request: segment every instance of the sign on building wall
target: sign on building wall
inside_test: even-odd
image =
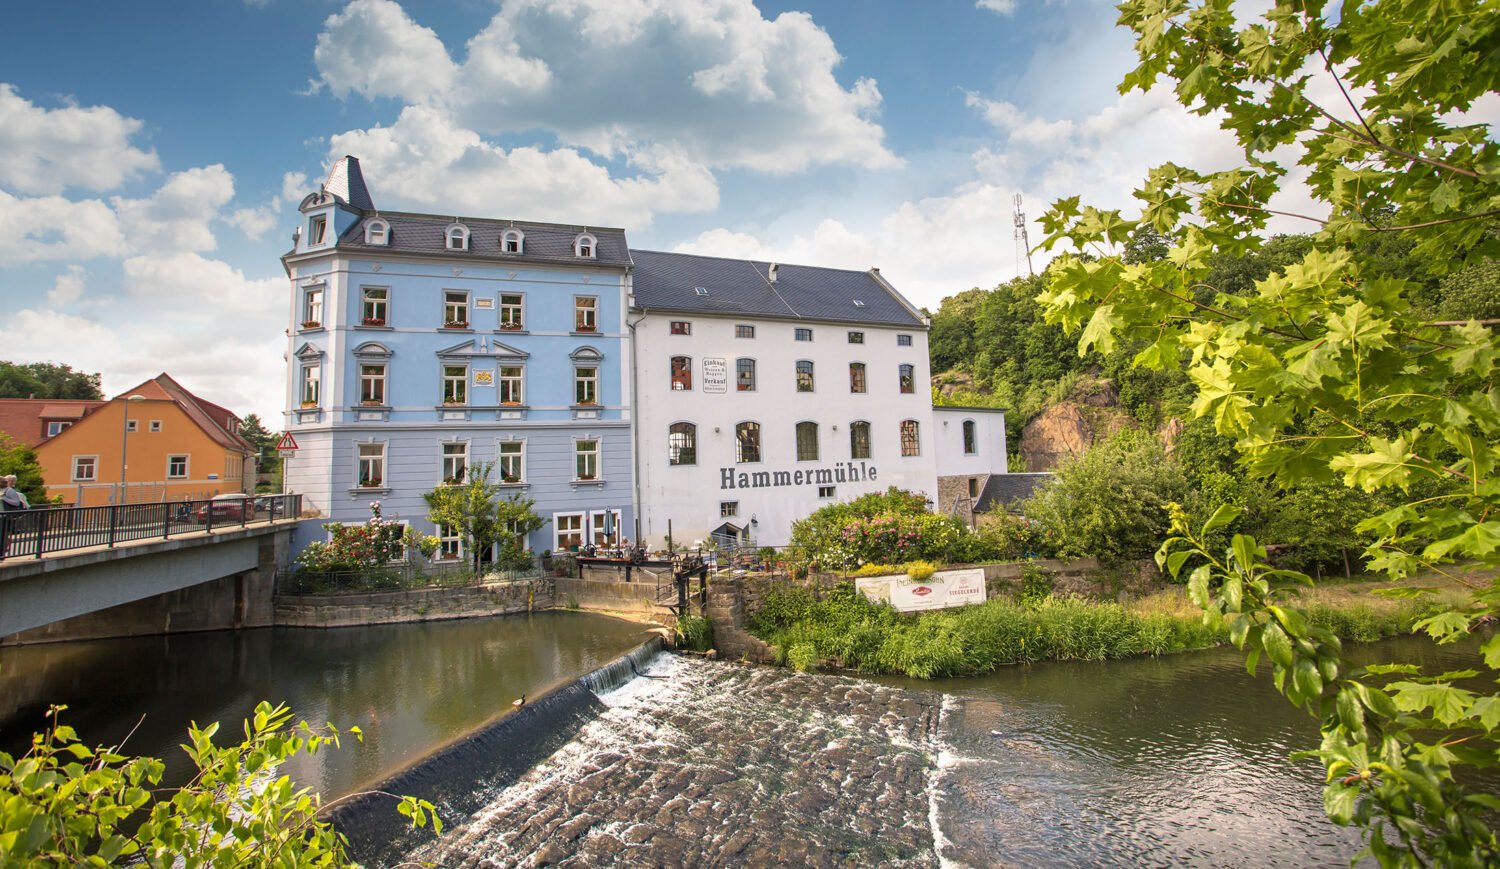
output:
[[[710,394],[725,394],[728,390],[728,370],[725,358],[703,358],[702,363],[702,392]]]
[[[475,386],[491,386],[494,382],[494,370],[475,370],[473,373],[473,381]]]
[[[481,298],[475,298],[475,305],[476,309],[492,309],[495,301],[491,298]]]
[[[981,603],[986,600],[984,569],[938,571],[925,582],[914,582],[904,575],[869,577],[856,579],[856,587],[871,601],[889,603],[899,611],[910,612],[939,609]]]

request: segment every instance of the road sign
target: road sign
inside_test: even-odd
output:
[[[282,452],[295,451],[299,448],[294,438],[290,432],[284,432],[276,447],[277,450]]]
[[[289,460],[295,456],[296,449],[280,449],[278,452],[281,459],[285,460]]]

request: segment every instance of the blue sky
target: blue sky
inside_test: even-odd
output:
[[[944,0],[940,2],[760,2],[745,0],[373,0],[225,2],[137,4],[10,4],[0,43],[0,359],[66,362],[102,374],[111,394],[164,370],[209,398],[280,427],[287,286],[280,265],[300,196],[316,188],[332,159],[346,152],[361,157],[377,207],[626,227],[633,246],[864,268],[875,265],[915,302],[935,309],[943,296],[1016,276],[1010,199],[1021,192],[1034,219],[1053,198],[1077,193],[1096,203],[1123,206],[1148,167],[1167,158],[1211,168],[1234,161],[1233,148],[1211,120],[1190,116],[1162,93],[1119,95],[1114,86],[1132,58],[1109,4],[1092,0]]]

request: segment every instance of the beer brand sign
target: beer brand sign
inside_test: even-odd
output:
[[[937,571],[925,581],[915,582],[904,575],[869,577],[856,579],[856,587],[871,601],[889,603],[899,611],[908,612],[931,610],[982,603],[986,600],[986,589],[983,569]]]

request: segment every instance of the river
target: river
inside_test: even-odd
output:
[[[984,678],[927,682],[814,675],[661,654],[623,687],[600,694],[590,721],[530,770],[475,784],[475,795],[441,839],[400,855],[448,866],[571,865],[1083,866],[1122,865],[1343,866],[1358,847],[1356,833],[1330,825],[1322,814],[1318,763],[1289,761],[1289,752],[1317,744],[1316,725],[1272,690],[1267,675],[1247,676],[1238,652],[1221,650],[1149,659],[1013,667]],[[70,703],[69,717],[89,741],[115,740],[148,713],[130,747],[171,758],[186,718],[236,720],[261,697],[286,700],[304,717],[363,727],[367,741],[288,770],[330,797],[369,783],[503,711],[521,692],[578,676],[641,641],[642,626],[576,612],[536,616],[324,631],[288,629],[0,649],[0,738],[12,745],[49,701]],[[1359,659],[1412,661],[1447,670],[1475,663],[1475,643],[1443,648],[1405,638],[1353,648]]]

